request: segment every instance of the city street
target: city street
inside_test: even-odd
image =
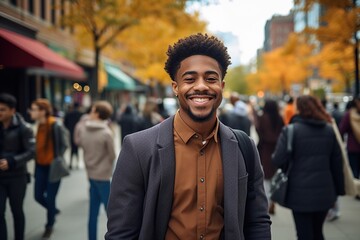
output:
[[[69,239],[70,240],[78,240],[87,239],[88,198],[88,183],[85,170],[82,161],[79,169],[72,170],[71,175],[63,179],[59,191],[57,201],[57,205],[61,212],[58,216],[56,222],[52,239],[57,240]],[[327,222],[324,229],[326,240],[360,240],[360,202],[351,197],[340,197],[341,218],[333,222]],[[28,186],[24,207],[26,216],[26,240],[36,240],[40,239],[43,232],[46,219],[46,213],[44,209],[34,201],[33,192],[33,181]],[[296,239],[294,226],[291,213],[288,209],[277,206],[276,213],[272,218],[272,235],[274,240],[292,240]],[[106,217],[104,209],[102,207],[98,222],[98,239],[102,239],[106,231]],[[8,225],[8,239],[13,239],[13,229],[9,206],[7,206],[6,218]],[[116,146],[120,146],[118,134],[116,134]],[[115,132],[118,133],[118,128],[115,126]],[[32,170],[32,165],[28,167]]]

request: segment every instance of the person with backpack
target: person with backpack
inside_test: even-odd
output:
[[[9,203],[13,217],[15,240],[24,240],[25,224],[25,215],[23,209],[23,204],[26,192],[27,184],[29,180],[29,176],[27,172],[27,162],[34,158],[35,152],[35,141],[32,129],[30,125],[24,121],[23,117],[18,113],[16,113],[16,106],[17,102],[15,97],[9,94],[1,93],[0,96],[0,239],[5,240],[7,239],[7,229],[5,217],[6,202],[9,198]]]
[[[173,80],[172,89],[179,102],[180,107],[175,115],[148,129],[126,136],[124,140],[112,181],[108,210],[107,232],[105,236],[106,240],[121,239],[245,239],[258,239],[267,240],[271,239],[270,218],[267,211],[268,205],[263,186],[263,174],[255,143],[243,133],[241,139],[249,143],[250,147],[239,148],[239,143],[233,131],[218,120],[217,110],[221,102],[225,75],[230,62],[230,57],[224,44],[216,37],[198,33],[180,40],[168,49],[165,69]],[[252,156],[251,160],[243,156]],[[252,163],[251,167],[246,163]]]
[[[50,239],[52,234],[56,215],[60,213],[60,211],[56,206],[56,197],[60,186],[61,180],[54,181],[50,181],[50,171],[51,165],[57,155],[62,156],[69,145],[69,135],[67,130],[56,118],[52,116],[52,108],[50,102],[46,99],[39,98],[32,102],[30,112],[31,119],[35,121],[38,124],[36,138],[35,178],[34,187],[34,195],[37,202],[47,210],[47,222],[45,226],[45,230],[42,236],[42,239]]]

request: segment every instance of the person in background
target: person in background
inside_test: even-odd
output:
[[[160,114],[158,108],[157,101],[155,98],[149,97],[146,101],[142,112],[140,118],[141,116],[140,128],[141,130],[149,128],[163,121],[164,119]]]
[[[238,129],[243,131],[249,136],[250,136],[250,132],[251,124],[252,124],[248,116],[249,115],[248,111],[247,104],[241,100],[237,100],[234,104],[234,109],[229,111],[231,112],[226,112],[222,114],[219,116],[219,120],[226,125],[234,129]]]
[[[43,239],[50,239],[52,234],[56,215],[60,213],[60,211],[56,206],[56,198],[60,185],[61,180],[54,182],[49,182],[49,176],[50,166],[55,157],[55,146],[59,146],[60,154],[61,156],[66,149],[64,141],[67,140],[62,136],[54,137],[54,131],[61,132],[62,130],[54,128],[60,128],[59,124],[55,124],[57,120],[52,114],[52,108],[50,102],[46,99],[39,98],[32,102],[30,112],[31,119],[35,121],[38,125],[36,137],[35,179],[34,190],[35,200],[47,210],[47,222],[45,226],[45,230],[42,236]]]
[[[172,89],[179,102],[180,107],[176,114],[151,128],[126,136],[118,159],[112,182],[108,210],[109,215],[105,240],[126,239],[223,239],[227,240],[240,239],[256,239],[267,240],[271,239],[270,218],[267,212],[268,205],[263,186],[263,174],[254,142],[247,138],[251,146],[247,149],[254,155],[251,187],[247,189],[248,175],[244,160],[234,133],[217,119],[217,110],[221,102],[225,75],[230,62],[230,57],[224,44],[215,37],[199,33],[180,40],[168,49],[165,69],[173,80]]]
[[[65,127],[69,130],[70,133],[71,147],[70,161],[69,168],[72,169],[73,165],[73,163],[72,165],[74,155],[76,155],[77,163],[77,167],[79,167],[79,161],[78,146],[75,144],[74,139],[74,135],[75,127],[77,123],[82,118],[80,117],[84,114],[79,110],[79,103],[75,102],[69,112],[65,115],[64,119],[64,123]]]
[[[334,102],[333,107],[333,111],[332,109],[331,115],[334,119],[338,127],[339,127],[342,119],[344,115],[344,112],[340,111],[339,106],[340,105],[336,102]]]
[[[140,130],[141,119],[138,115],[133,107],[129,104],[125,107],[125,109],[124,111],[119,118],[118,123],[120,125],[121,129],[121,143],[122,143],[125,136],[132,133],[136,132]]]
[[[90,203],[88,227],[88,239],[93,240],[97,239],[97,221],[101,202],[107,210],[107,205],[110,192],[110,180],[112,175],[115,158],[114,137],[112,131],[108,125],[108,121],[113,112],[112,106],[106,101],[99,101],[94,103],[90,112],[88,120],[84,124],[80,126],[79,132],[75,140],[76,144],[83,148],[84,152],[84,161],[90,185]]]
[[[340,124],[339,130],[342,136],[347,135],[347,148],[349,160],[349,163],[355,178],[359,179],[360,175],[360,96],[358,96],[353,99],[353,103],[350,106],[349,110],[345,114]],[[360,196],[358,194],[355,198],[360,201]]]
[[[25,122],[22,116],[16,112],[16,106],[17,102],[15,97],[6,93],[1,93],[0,96],[0,240],[7,240],[7,229],[5,217],[6,203],[7,199],[9,199],[9,203],[13,217],[14,235],[16,240],[24,240],[25,224],[25,217],[23,209],[23,205],[29,176],[27,172],[27,162],[33,158],[35,154],[35,140],[31,126]]]
[[[259,137],[259,141],[257,146],[259,153],[261,162],[263,167],[265,179],[265,189],[269,202],[269,214],[275,214],[275,203],[270,200],[270,183],[271,179],[275,173],[277,168],[273,164],[271,160],[271,156],[275,149],[276,144],[279,136],[284,125],[284,123],[279,111],[278,103],[274,100],[266,99],[261,116],[257,111],[253,110],[254,118],[255,128]]]
[[[294,100],[293,97],[289,96],[288,97],[286,101],[286,104],[283,110],[283,121],[285,125],[288,125],[290,122],[292,118],[295,114],[296,111],[295,110]]]
[[[312,239],[323,240],[323,225],[328,211],[334,204],[338,195],[345,195],[344,178],[341,152],[333,129],[331,125],[331,117],[326,111],[319,100],[312,96],[304,95],[297,98],[297,107],[298,115],[291,120],[294,127],[294,133],[292,141],[292,153],[287,152],[287,134],[288,128],[283,128],[272,157],[273,164],[279,167],[291,166],[289,171],[286,197],[284,206],[292,210],[298,240],[307,240]]]

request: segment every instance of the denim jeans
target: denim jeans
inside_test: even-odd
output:
[[[14,228],[14,232],[15,240],[24,240],[25,221],[25,217],[23,209],[23,203],[25,196],[27,184],[27,179],[26,175],[16,177],[4,178],[0,179],[0,240],[7,239],[7,228],[5,218],[6,199],[9,199],[10,208],[13,216]]]
[[[47,210],[47,222],[45,227],[50,228],[54,226],[55,220],[55,215],[57,214],[56,201],[56,196],[58,192],[60,184],[60,181],[52,183],[53,182],[49,182],[49,174],[50,166],[44,166],[36,165],[35,170],[34,196],[36,201],[41,205]]]
[[[103,203],[105,208],[105,211],[107,211],[107,205],[109,197],[110,191],[110,181],[105,181],[99,180],[89,179],[90,185],[90,197],[89,212],[88,233],[88,239],[91,240],[96,240],[97,236],[97,221],[101,203]]]

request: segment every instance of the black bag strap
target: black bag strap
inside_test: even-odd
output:
[[[294,124],[289,124],[287,127],[287,148],[288,162],[286,172],[286,176],[288,176],[290,171],[292,167],[292,161],[293,147],[294,129]]]
[[[248,175],[248,193],[247,195],[249,199],[253,199],[256,197],[254,185],[254,153],[251,141],[248,135],[244,132],[240,130],[230,128],[235,135],[238,142],[238,146],[244,157],[244,160],[246,168]]]

